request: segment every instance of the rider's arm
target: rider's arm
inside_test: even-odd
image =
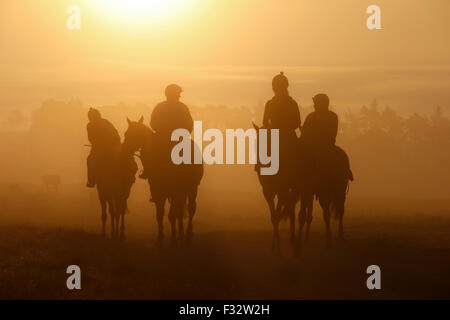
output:
[[[293,101],[291,120],[291,129],[294,130],[301,127],[301,119],[299,110],[298,105],[296,101]]]
[[[193,128],[193,121],[192,116],[187,106],[185,105],[184,104],[185,112],[185,128],[190,132],[192,132]]]

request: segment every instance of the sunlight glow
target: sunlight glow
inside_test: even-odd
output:
[[[155,20],[161,20],[166,18],[180,9],[180,7],[184,5],[187,0],[100,0],[102,7],[116,16],[130,21]]]

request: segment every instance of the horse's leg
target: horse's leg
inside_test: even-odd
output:
[[[288,207],[287,207],[289,215],[290,223],[290,241],[292,245],[295,245],[295,206],[297,201],[296,200],[297,196],[295,195],[298,194],[294,191],[289,192],[289,198]]]
[[[183,215],[183,210],[179,210],[180,212],[178,214],[178,227],[179,239],[181,242],[184,238],[184,232]]]
[[[302,194],[300,208],[298,213],[299,229],[297,243],[296,250],[295,252],[297,256],[299,255],[302,247],[302,232],[306,221],[307,207],[307,201],[306,197]]]
[[[339,219],[339,223],[338,236],[340,240],[343,240],[344,239],[343,222],[343,215],[340,215]]]
[[[275,216],[276,214],[275,209],[275,205],[274,200],[275,194],[263,188],[263,194],[267,203],[269,207],[271,220],[273,227],[273,233],[272,250],[275,250],[276,245],[275,230]]]
[[[306,226],[305,243],[308,242],[310,233],[310,228],[312,221],[312,214],[314,198],[314,194],[309,194],[306,200],[305,212],[306,210]]]
[[[330,248],[332,244],[331,234],[330,219],[330,198],[327,194],[327,196],[320,196],[319,194],[319,202],[322,208],[323,212],[323,217],[325,222],[326,230],[326,235],[327,247]]]
[[[155,201],[156,209],[156,216],[158,227],[158,232],[157,245],[161,247],[163,240],[164,236],[163,229],[163,221],[165,205],[166,200],[164,197],[163,199],[156,202]]]
[[[344,190],[344,193],[339,196],[336,202],[336,211],[339,220],[338,235],[339,239],[342,240],[344,239],[343,220],[344,212],[345,199],[346,195]]]
[[[115,218],[112,214],[111,216],[111,238],[114,238],[115,236],[115,224],[114,220]]]
[[[111,199],[108,203],[109,211],[111,219],[111,238],[115,238],[116,234],[116,221],[115,223],[116,217],[116,209],[115,204]]]
[[[183,242],[184,236],[184,220],[183,222],[184,214],[184,209],[185,211],[187,193],[185,192],[180,192],[180,194],[177,194],[174,205],[174,207],[176,218],[178,222],[178,239]]]
[[[274,230],[273,239],[273,249],[277,255],[280,253],[280,247],[279,230],[280,214],[281,216],[282,205],[280,199],[278,198],[276,207],[272,215],[272,222]]]
[[[101,213],[102,226],[102,235],[104,238],[106,234],[106,230],[107,212],[107,204],[105,200],[103,199],[100,200],[101,204],[101,208],[102,214]]]
[[[192,240],[193,234],[193,224],[192,222],[194,214],[195,214],[197,205],[196,200],[198,188],[198,186],[193,186],[188,192],[188,197],[187,195],[188,201],[188,212],[189,216],[188,219],[187,234],[188,240]]]
[[[171,224],[171,245],[175,245],[176,243],[176,222],[177,216],[175,210],[176,205],[174,200],[173,198],[170,204],[170,207],[168,215],[169,220]]]
[[[123,240],[125,237],[124,230],[125,232],[125,221],[124,223],[125,212],[121,212],[121,221],[120,234],[120,238]]]
[[[116,237],[119,237],[119,227],[120,219],[120,215],[117,211],[116,213],[115,222],[115,227]]]

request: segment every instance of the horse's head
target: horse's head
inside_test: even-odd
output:
[[[143,124],[144,118],[142,115],[138,121],[132,121],[127,118],[128,124],[128,128],[124,135],[125,137],[123,144],[124,148],[132,152],[136,151],[143,147],[147,140],[151,131],[151,129]]]
[[[264,124],[260,127],[253,122],[252,123],[254,128],[256,132],[257,140],[257,165],[256,169],[261,168],[260,173],[263,175],[276,175],[279,169],[280,159],[280,136],[279,129],[275,128],[270,128],[270,126]],[[287,145],[282,142],[284,148],[292,148],[292,152],[288,155],[290,156],[295,153],[296,145],[292,143]],[[286,139],[284,141],[291,141]]]

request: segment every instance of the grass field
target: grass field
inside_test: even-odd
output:
[[[271,252],[271,226],[266,209],[259,196],[237,195],[227,197],[233,200],[218,206],[217,199],[206,197],[199,199],[199,208],[195,223],[195,235],[192,245],[169,248],[168,243],[162,248],[156,248],[154,209],[140,195],[130,200],[130,213],[127,217],[127,236],[124,242],[101,237],[98,207],[95,197],[84,192],[77,193],[72,191],[60,194],[24,192],[21,197],[4,196],[0,227],[0,298],[63,299],[143,298],[160,299],[261,299],[383,299],[450,298],[450,214],[434,208],[432,212],[411,211],[408,207],[403,213],[399,208],[406,206],[392,201],[393,211],[387,211],[375,202],[368,206],[369,201],[349,201],[346,219],[346,241],[339,243],[335,242],[332,249],[325,249],[324,226],[319,211],[315,212],[310,241],[299,259],[294,257],[288,239],[287,222],[282,227],[282,254],[278,257]],[[66,267],[73,264],[80,265],[82,274],[82,290],[69,291],[66,287]],[[381,290],[370,291],[366,287],[366,267],[373,264],[381,267]],[[251,199],[244,207],[237,205],[241,201],[240,197]],[[431,208],[427,203],[423,203],[423,208]]]

